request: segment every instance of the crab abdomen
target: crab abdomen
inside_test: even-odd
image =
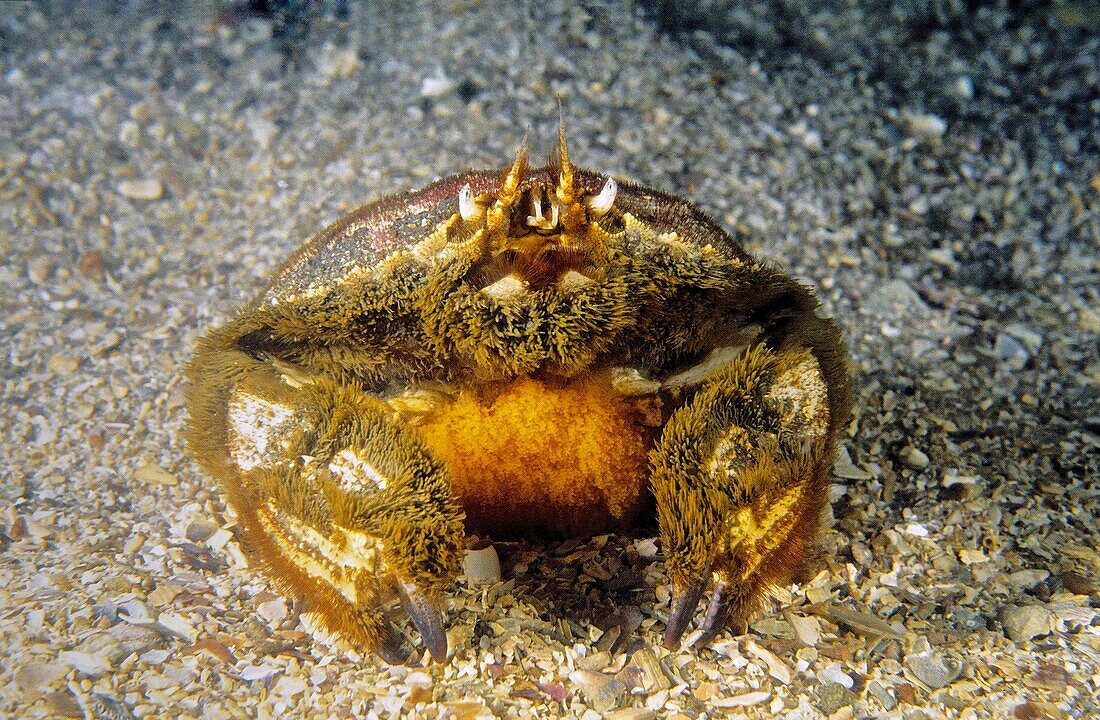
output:
[[[523,378],[504,384],[466,389],[425,416],[416,426],[431,451],[450,471],[453,491],[465,509],[467,530],[499,538],[526,536],[577,537],[630,527],[648,501],[648,453],[654,441],[654,430],[647,426],[643,408],[614,391],[606,372],[590,374],[566,383]]]

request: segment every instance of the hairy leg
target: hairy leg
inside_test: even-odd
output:
[[[320,377],[308,377],[234,349],[221,349],[217,352],[199,352],[192,366],[190,449],[205,468],[218,478],[243,528],[247,553],[285,590],[304,599],[328,627],[392,663],[406,660],[399,635],[382,615],[382,607],[395,596],[401,600],[436,661],[446,659],[446,638],[438,605],[441,591],[458,573],[464,537],[462,516],[444,467],[426,452],[417,434],[398,423],[388,405],[357,388]]]
[[[758,345],[712,376],[687,404],[672,415],[653,453],[653,487],[675,595],[665,637],[666,646],[677,646],[707,588],[713,593],[702,627],[704,643],[727,627],[740,631],[766,599],[769,588],[787,582],[801,567],[808,544],[813,540],[826,499],[827,479],[833,456],[826,385],[815,357],[807,350],[776,352]]]

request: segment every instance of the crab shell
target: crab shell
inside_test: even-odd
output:
[[[519,536],[582,536],[629,527],[651,504],[648,489],[648,452],[664,419],[650,397],[621,397],[630,378],[616,367],[593,374],[588,382],[576,381],[594,365],[616,366],[613,356],[636,344],[629,339],[596,357],[590,353],[546,364],[502,390],[493,380],[510,379],[508,372],[480,373],[459,359],[451,369],[411,372],[409,365],[431,366],[425,358],[405,359],[371,373],[390,390],[417,383],[417,374],[447,377],[451,388],[474,382],[482,388],[476,395],[463,395],[422,419],[414,408],[427,392],[423,387],[390,401],[415,423],[436,456],[444,460],[452,475],[452,486],[465,511],[467,531],[504,539]],[[380,200],[342,218],[296,252],[280,269],[258,304],[284,308],[312,295],[331,294],[333,288],[352,284],[396,257],[422,246],[433,230],[462,212],[463,198],[497,198],[508,173],[483,170],[443,179],[420,190]],[[750,257],[734,244],[718,244],[729,237],[699,209],[671,195],[580,169],[574,170],[578,194],[597,200],[612,188],[615,209],[687,246],[707,247],[710,252],[748,263]],[[553,193],[561,168],[550,166],[526,172],[515,194]],[[530,285],[510,274],[495,283],[497,294],[530,291]],[[552,279],[562,284],[588,276],[567,270]],[[623,355],[619,362],[638,364],[636,358]]]

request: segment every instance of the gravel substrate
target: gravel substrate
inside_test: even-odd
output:
[[[270,3],[286,12],[246,13],[245,3],[169,11],[151,3],[0,3],[0,328],[5,348],[0,489],[0,716],[16,718],[512,717],[1063,718],[1100,713],[1100,355],[1100,44],[1090,3],[1027,3],[867,2],[701,2],[698,12],[671,11],[672,3],[501,4],[460,1],[395,9],[402,3]],[[778,592],[773,610],[742,637],[721,636],[711,648],[667,652],[660,644],[670,590],[653,532],[549,544],[496,544],[502,575],[478,561],[449,597],[451,662],[389,668],[316,631],[314,619],[245,565],[222,497],[183,451],[182,370],[199,335],[261,289],[269,273],[311,232],[364,201],[468,168],[504,166],[528,131],[537,158],[553,147],[560,96],[576,162],[691,197],[764,256],[810,282],[846,331],[857,375],[857,413],[843,444],[820,554],[803,582]]]

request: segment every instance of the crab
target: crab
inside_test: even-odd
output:
[[[496,538],[580,536],[624,530],[655,515],[673,592],[663,643],[677,649],[708,589],[711,595],[697,642],[707,643],[726,628],[739,633],[773,590],[800,571],[820,525],[838,432],[848,420],[851,391],[841,333],[834,321],[821,316],[813,292],[772,265],[756,261],[710,217],[681,198],[572,165],[563,129],[547,167],[530,168],[524,147],[506,170],[467,172],[360,208],[321,231],[284,264],[261,297],[201,340],[189,368],[189,448],[204,469],[217,479],[237,519],[247,557],[288,594],[301,598],[329,630],[392,664],[414,657],[385,610],[399,600],[435,662],[449,655],[442,603],[460,571],[468,533]]]

